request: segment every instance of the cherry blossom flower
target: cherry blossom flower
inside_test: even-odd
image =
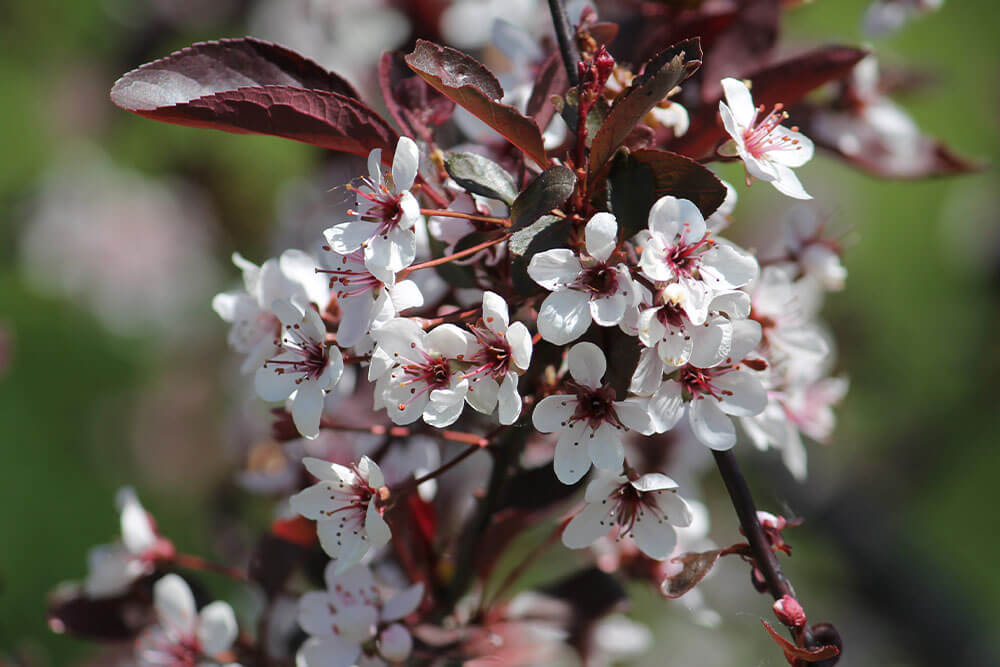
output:
[[[702,325],[708,316],[708,307],[713,295],[719,291],[728,291],[744,286],[756,277],[758,270],[756,259],[750,254],[725,240],[713,237],[707,230],[705,220],[696,205],[688,200],[665,196],[657,200],[649,212],[648,230],[641,230],[636,239],[643,247],[639,263],[644,275],[653,281],[674,283],[678,286],[670,290],[669,298],[681,308],[693,324]]]
[[[516,322],[510,325],[507,304],[498,294],[488,291],[483,294],[483,316],[481,322],[473,330],[476,340],[476,350],[468,359],[474,366],[464,374],[471,382],[466,399],[471,406],[482,413],[489,414],[499,405],[499,419],[501,424],[508,425],[514,423],[520,415],[522,402],[517,386],[519,374],[527,370],[530,363],[532,351],[531,335],[524,323]]]
[[[748,176],[748,184],[752,177],[768,182],[785,195],[799,199],[811,199],[792,169],[804,165],[812,158],[814,147],[812,141],[795,129],[786,129],[780,124],[788,117],[781,104],[776,105],[771,113],[761,119],[757,118],[766,108],[754,106],[750,91],[745,83],[733,78],[726,78],[721,81],[727,101],[720,102],[719,109],[725,128],[732,139],[720,148],[720,153],[729,156],[738,156],[743,160]]]
[[[298,624],[310,636],[300,649],[296,657],[298,667],[349,667],[356,664],[370,665],[404,661],[411,653],[412,639],[408,630],[400,621],[418,608],[423,597],[424,587],[422,583],[415,584],[397,593],[388,599],[384,599],[370,571],[364,566],[356,565],[345,571],[335,567],[332,560],[325,569],[326,590],[306,592],[299,600]]]
[[[419,203],[409,191],[418,173],[419,151],[412,139],[401,137],[397,144],[390,175],[383,175],[381,165],[381,149],[375,149],[369,154],[368,163],[369,175],[357,190],[357,204],[356,219],[333,226],[323,232],[332,250],[343,256],[363,249],[364,262],[369,271],[385,284],[392,284],[395,274],[412,263],[416,253],[416,241],[415,226],[420,218]]]
[[[559,346],[578,339],[594,322],[601,326],[614,326],[620,323],[628,307],[636,301],[636,290],[628,269],[624,264],[611,265],[609,261],[618,244],[618,226],[615,217],[608,213],[598,213],[591,218],[585,229],[586,252],[579,257],[570,249],[556,249],[538,253],[532,257],[527,271],[534,281],[552,292],[543,302],[538,315],[538,329],[544,339]]]
[[[756,374],[743,368],[740,362],[756,345],[760,338],[760,327],[754,328],[752,321],[745,321],[752,326],[735,332],[730,356],[725,364],[708,369],[698,368],[690,364],[674,370],[667,369],[669,375],[649,401],[649,411],[655,430],[661,433],[671,429],[679,422],[686,408],[693,433],[700,442],[716,450],[727,450],[736,444],[735,428],[730,416],[745,417],[761,414],[768,402],[767,394]]]
[[[631,429],[643,433],[651,433],[650,418],[642,402],[637,399],[615,400],[615,392],[612,386],[601,384],[607,365],[603,352],[593,343],[583,342],[572,346],[567,355],[567,362],[573,381],[566,383],[574,394],[555,394],[542,399],[535,408],[532,417],[535,428],[546,433],[559,432],[553,463],[556,475],[563,484],[574,484],[588,472],[592,463],[599,468],[615,472],[620,471],[624,461],[623,433]]]
[[[364,255],[360,249],[348,255],[341,255],[331,252],[326,258],[326,268],[317,269],[321,273],[329,276],[330,287],[337,299],[337,305],[340,311],[340,320],[336,335],[338,346],[344,349],[353,348],[357,354],[367,354],[375,342],[370,332],[379,325],[397,316],[400,312],[423,305],[423,295],[415,282],[408,280],[385,283],[368,270],[364,263]]]
[[[121,541],[95,547],[88,553],[88,574],[84,584],[84,590],[88,597],[95,598],[115,596],[125,591],[132,582],[153,572],[157,560],[169,558],[175,552],[172,543],[157,534],[155,524],[140,502],[132,487],[122,487],[116,495],[116,503],[120,513]]]
[[[811,279],[828,291],[839,291],[843,289],[848,274],[841,262],[842,249],[840,243],[833,239],[824,237],[824,223],[818,214],[811,208],[801,206],[792,209],[785,220],[785,244],[792,257],[796,259],[804,275]]]
[[[653,108],[650,113],[657,125],[672,129],[674,137],[681,137],[688,131],[690,123],[689,115],[686,109],[678,103],[670,100],[666,100]]]
[[[688,363],[701,368],[709,368],[723,362],[730,353],[734,326],[732,320],[746,318],[750,312],[750,298],[745,292],[734,291],[721,293],[715,297],[709,305],[706,320],[700,325],[694,325],[679,305],[683,292],[678,283],[670,283],[657,293],[656,301],[660,304],[643,310],[639,317],[638,335],[643,344],[649,347],[655,347],[664,364],[672,366],[681,366]]]
[[[154,602],[158,623],[143,634],[136,643],[136,660],[142,667],[192,667],[197,664],[218,664],[216,656],[230,649],[237,635],[237,623],[232,609],[228,603],[221,601],[212,602],[198,613],[191,589],[181,577],[175,574],[167,574],[154,584]]]
[[[278,299],[288,299],[304,305],[312,301],[324,307],[326,294],[322,279],[317,277],[314,270],[315,263],[309,255],[299,250],[286,250],[278,259],[271,258],[259,267],[237,253],[233,254],[232,261],[243,273],[244,289],[220,293],[213,298],[212,307],[221,318],[232,325],[227,339],[230,347],[247,356],[240,370],[245,374],[257,371],[267,358],[277,354],[279,346],[274,341],[280,335],[281,323],[272,310],[272,303]]]
[[[440,428],[454,423],[461,414],[469,388],[469,381],[458,368],[458,363],[469,360],[476,351],[475,336],[453,324],[443,324],[426,333],[414,320],[396,318],[379,327],[374,333],[376,345],[370,370],[379,380],[376,387],[376,407],[384,405],[393,421],[398,424],[409,424],[422,417],[427,424]]]
[[[616,530],[616,539],[631,538],[643,553],[656,560],[664,560],[670,555],[676,542],[675,526],[688,526],[693,518],[685,502],[676,492],[678,484],[662,473],[648,473],[632,481],[622,475],[601,475],[589,483],[585,494],[586,506],[567,525],[562,534],[562,541],[566,546],[576,549],[589,546],[612,529]]]
[[[339,382],[345,367],[341,351],[337,346],[325,344],[326,329],[318,313],[310,307],[303,308],[286,299],[276,299],[271,307],[285,328],[279,344],[280,354],[267,360],[255,374],[255,388],[260,397],[268,401],[281,401],[291,397],[293,421],[302,436],[311,439],[318,437],[325,393]]]
[[[318,479],[317,483],[291,497],[290,502],[293,510],[303,516],[317,522],[317,534],[323,549],[334,561],[337,574],[343,572],[360,562],[370,550],[380,548],[389,542],[391,535],[389,527],[382,517],[378,505],[380,489],[386,484],[379,465],[364,455],[357,464],[349,467],[307,456],[302,461],[308,472]]]
[[[766,267],[758,279],[749,288],[750,298],[752,306],[751,317],[761,325],[764,347],[769,360],[785,372],[800,375],[815,376],[815,369],[822,365],[832,351],[829,336],[815,318],[820,306],[821,294],[814,282],[792,279],[788,266],[775,265]]]

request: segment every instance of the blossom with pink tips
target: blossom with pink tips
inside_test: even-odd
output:
[[[748,175],[748,180],[755,178],[768,182],[785,195],[798,199],[811,199],[792,169],[806,164],[813,157],[814,149],[812,141],[795,129],[786,129],[780,124],[788,117],[781,104],[776,105],[772,111],[762,118],[758,117],[766,108],[755,106],[749,89],[745,83],[733,78],[724,78],[721,83],[727,100],[719,103],[719,111],[725,128],[731,139],[720,148],[720,154],[742,158]]]

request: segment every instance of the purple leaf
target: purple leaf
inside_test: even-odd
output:
[[[557,52],[550,55],[538,71],[526,109],[527,114],[535,119],[536,125],[544,130],[551,121],[556,109],[552,102],[552,97],[565,95],[569,86],[567,75],[563,66],[560,54]]]
[[[254,133],[283,137],[334,150],[364,155],[374,148],[393,149],[398,137],[394,130],[375,112],[355,98],[353,89],[339,77],[286,49],[254,40],[231,40],[199,44],[134,70],[117,81],[111,92],[111,99],[121,108],[152,119],[186,126],[216,129],[237,133]]]
[[[675,571],[678,564],[681,569],[668,576],[661,584],[660,588],[663,595],[669,598],[679,598],[692,589],[706,576],[721,556],[734,554],[749,557],[750,553],[749,546],[745,543],[740,543],[724,549],[718,549],[705,552],[690,552],[681,554],[670,559],[669,563]]]
[[[430,86],[407,66],[403,54],[396,52],[385,52],[379,62],[378,75],[380,88],[389,113],[406,134],[429,141],[433,138],[431,128],[448,120],[454,111],[455,103]]]
[[[423,40],[418,40],[415,50],[405,58],[407,64],[421,77],[444,95],[467,110],[504,137],[543,169],[548,163],[543,144],[540,130],[533,120],[523,115],[515,108],[501,102],[504,92],[496,78],[486,67],[473,58],[459,51]]]
[[[698,40],[694,39],[667,48],[645,64],[642,73],[635,78],[630,87],[615,99],[609,114],[594,138],[590,150],[590,174],[595,175],[601,171],[616,150],[629,135],[637,123],[676,86],[690,76],[700,65],[701,52]]]
[[[736,75],[758,67],[769,58],[777,40],[781,13],[781,0],[744,0],[740,5],[736,18],[715,38],[712,50],[708,52],[701,78],[703,84],[701,95],[703,101],[710,102],[721,95],[721,79]]]

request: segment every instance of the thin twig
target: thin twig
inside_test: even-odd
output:
[[[581,58],[575,39],[574,32],[570,23],[562,0],[548,0],[548,3],[554,26],[564,66],[566,70],[568,80],[571,86],[577,86],[579,82],[579,76],[577,68]]]
[[[399,272],[396,277],[399,281],[404,278],[414,271],[444,264],[472,255],[490,247],[500,244],[510,238],[511,234],[505,234],[501,236],[478,244],[446,256],[415,264]]]
[[[176,565],[189,569],[206,572],[210,572],[223,575],[240,582],[249,582],[250,578],[246,572],[240,569],[212,561],[196,555],[181,553],[176,553],[171,560]]]
[[[756,506],[745,479],[731,450],[727,451],[713,451],[713,455],[735,509],[744,533],[748,540],[755,564],[764,578],[770,593],[775,600],[781,599],[784,595],[795,597],[794,590],[782,569],[758,520]],[[802,647],[814,647],[815,642],[811,630],[808,626],[790,631]]]

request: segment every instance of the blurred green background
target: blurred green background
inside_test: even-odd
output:
[[[86,549],[117,534],[114,490],[130,482],[182,550],[211,554],[221,525],[200,509],[231,463],[233,444],[231,381],[237,371],[209,303],[212,295],[234,283],[227,256],[234,249],[257,261],[267,255],[284,184],[315,172],[321,157],[308,147],[271,138],[229,135],[157,124],[117,111],[106,94],[120,73],[195,41],[246,34],[245,2],[219,3],[213,16],[177,11],[164,18],[142,3],[8,0],[0,31],[0,277],[0,651],[60,666],[85,659],[88,644],[49,633],[44,621],[45,595],[60,581],[83,577]],[[996,331],[1000,301],[1000,233],[995,223],[1000,197],[993,169],[960,178],[914,183],[881,183],[822,156],[800,172],[834,227],[849,233],[847,290],[830,298],[826,312],[840,346],[839,368],[852,379],[832,446],[810,445],[810,484],[796,487],[770,457],[742,451],[761,506],[805,515],[806,524],[788,535],[796,547],[786,569],[810,612],[837,623],[848,646],[843,665],[991,664],[981,656],[952,661],[933,651],[935,627],[959,655],[1000,627],[1000,526],[994,509],[995,483],[1000,467],[995,379],[1000,368]],[[934,77],[933,86],[901,101],[928,133],[943,139],[961,154],[997,163],[1000,16],[986,0],[951,0],[943,9],[872,45],[885,63],[925,67]],[[718,576],[740,594],[711,600],[725,616],[720,631],[697,629],[672,604],[638,593],[637,616],[656,624],[658,648],[644,664],[711,665],[784,664],[758,626],[767,606],[750,592],[742,565],[724,563]],[[859,42],[863,0],[818,0],[788,13],[784,43]],[[169,320],[122,324],[146,305],[141,297],[187,272],[197,256],[205,278],[169,307]],[[135,184],[139,173],[173,194],[197,187],[195,217],[208,228],[177,239],[161,230],[183,216]],[[92,253],[113,303],[118,289],[132,290],[125,313],[102,317],[80,292],[92,280],[67,268],[83,253]],[[764,185],[741,192],[736,229],[781,218],[788,206]],[[97,215],[118,217],[122,230],[143,219],[153,226],[93,248],[84,243]],[[719,483],[710,476],[704,485],[720,542],[736,531]],[[123,191],[141,193],[119,208],[91,207],[88,199]],[[39,235],[33,255],[23,248],[41,218],[55,233]],[[168,243],[174,244],[167,271],[152,266]],[[116,186],[88,179],[106,166]],[[118,255],[136,252],[141,258],[132,266]]]

